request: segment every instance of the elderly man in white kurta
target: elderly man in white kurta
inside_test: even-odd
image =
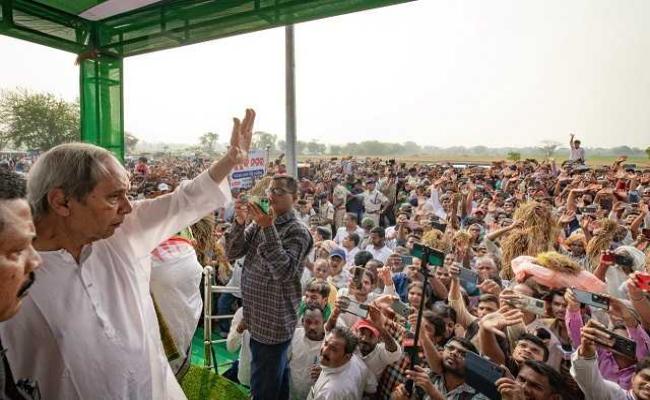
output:
[[[34,245],[44,259],[35,284],[17,316],[0,326],[0,334],[15,375],[32,377],[37,380],[45,399],[181,399],[185,397],[170,368],[163,351],[149,285],[151,266],[150,253],[161,241],[230,201],[230,192],[226,177],[231,169],[245,160],[250,146],[254,112],[248,109],[243,123],[236,119],[230,146],[227,154],[194,180],[185,182],[173,193],[153,199],[131,204],[127,198],[129,183],[127,173],[114,157],[103,149],[91,145],[71,144],[58,146],[41,156],[32,169],[28,181],[28,198],[33,208],[37,235]]]

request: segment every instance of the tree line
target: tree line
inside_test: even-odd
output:
[[[58,144],[78,140],[80,135],[79,101],[69,102],[50,93],[33,92],[22,89],[0,91],[0,148],[7,148],[44,151]],[[493,148],[481,145],[468,147],[463,146],[441,147],[419,144],[412,141],[394,143],[371,140],[341,144],[325,144],[315,140],[297,142],[297,154],[302,155],[323,155],[382,156],[386,157],[428,155],[457,157],[462,156],[502,156],[515,160],[524,157],[548,158],[552,157],[567,158],[569,154],[569,148],[564,144],[548,140],[541,140],[538,146]],[[207,132],[200,137],[198,145],[180,146],[161,144],[157,150],[164,153],[199,153],[211,155],[225,150],[225,145],[218,142],[220,136],[214,132]],[[647,149],[625,146],[603,148],[586,146],[590,156],[613,156],[626,155],[632,157],[650,157],[650,145]],[[259,131],[254,134],[253,148],[267,149],[273,155],[286,152],[286,143],[275,134]],[[138,147],[139,140],[136,135],[126,132],[125,139],[128,154],[135,154],[139,152]]]

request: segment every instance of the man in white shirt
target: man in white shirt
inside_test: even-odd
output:
[[[385,195],[376,189],[374,179],[370,179],[366,181],[366,191],[362,194],[363,198],[364,211],[364,218],[370,218],[374,222],[374,226],[379,226],[379,220],[384,207],[389,202]]]
[[[226,348],[229,352],[234,353],[239,352],[239,356],[237,368],[237,379],[239,383],[246,386],[250,386],[251,368],[250,334],[243,319],[243,307],[240,307],[234,314],[226,342]]]
[[[356,322],[352,328],[352,332],[358,338],[358,344],[357,355],[364,361],[366,365],[375,376],[379,380],[384,371],[387,366],[397,362],[401,359],[403,353],[401,348],[385,328],[384,317],[377,308],[371,307],[369,310],[369,316],[372,321],[365,319],[361,319]]]
[[[575,140],[575,136],[572,132],[570,135],[570,161],[575,163],[584,164],[585,162],[585,150],[581,146],[580,140]]]
[[[646,358],[638,362],[635,368],[635,373],[632,377],[631,390],[625,390],[615,383],[604,379],[599,368],[596,349],[597,343],[607,343],[612,341],[609,334],[593,325],[592,319],[581,331],[581,344],[577,351],[573,353],[570,372],[584,394],[586,399],[595,400],[650,400],[650,358]]]
[[[325,336],[323,316],[322,310],[316,306],[312,305],[308,305],[302,318],[303,326],[296,329],[289,352],[290,378],[290,395],[292,400],[305,400],[315,380],[316,379],[312,379],[312,371],[319,369],[320,359],[320,349]]]
[[[385,230],[380,227],[374,227],[370,232],[370,245],[366,247],[366,251],[370,252],[373,256],[373,258],[380,261],[385,265],[388,259],[392,252],[385,244]]]
[[[15,350],[7,355],[17,376],[29,376],[37,380],[42,391],[51,399],[181,399],[185,397],[169,366],[162,347],[157,320],[150,293],[151,252],[160,242],[231,200],[227,177],[233,167],[245,161],[249,150],[255,113],[248,109],[244,121],[235,120],[230,146],[226,155],[193,180],[184,182],[172,193],[154,199],[132,203],[128,200],[129,180],[127,172],[110,152],[95,146],[84,144],[66,144],[55,147],[42,155],[32,167],[28,180],[28,200],[33,210],[37,235],[33,245],[43,259],[43,267],[36,272],[36,282],[30,295],[24,299],[23,310],[13,319],[0,327],[2,343]]]
[[[342,184],[339,176],[335,176],[332,180],[335,184],[332,195],[332,202],[335,209],[334,221],[335,229],[339,230],[338,229],[344,226],[344,220],[346,212],[346,203],[347,199],[350,194],[349,190]]]
[[[356,255],[360,250],[358,246],[360,242],[360,237],[357,233],[352,233],[345,238],[342,243],[342,247],[345,253],[346,263],[349,267],[354,265],[354,259]]]
[[[338,228],[336,235],[334,240],[339,247],[343,246],[343,241],[349,234],[353,233],[357,233],[362,241],[365,236],[365,230],[359,226],[358,223],[356,214],[352,213],[347,213],[344,218],[344,222],[345,226]]]
[[[364,394],[374,394],[377,389],[377,381],[374,375],[354,353],[357,345],[357,340],[347,328],[334,327],[326,337],[321,349],[321,363],[322,370],[318,379],[310,391],[308,400],[361,400]]]
[[[348,271],[344,268],[346,264],[346,258],[345,251],[340,248],[336,248],[331,251],[329,259],[330,275],[328,278],[328,282],[334,285],[338,290],[347,286],[351,277]]]
[[[192,245],[191,241],[180,235],[175,235],[162,243],[151,253],[152,259],[152,271],[150,285],[152,295],[162,317],[169,329],[176,350],[174,355],[167,354],[173,372],[180,377],[189,367],[191,355],[188,351],[198,322],[203,310],[203,305],[200,292],[200,285],[203,269],[197,258],[197,254]]]
[[[41,258],[34,249],[32,245],[36,232],[33,222],[29,205],[25,199],[25,181],[21,176],[14,172],[0,168],[0,321],[5,321],[11,318],[19,311],[22,302],[34,282],[35,272],[41,262]],[[34,386],[21,383],[20,379],[30,378],[26,376],[16,376],[18,383],[14,377],[11,366],[5,356],[17,350],[10,348],[5,348],[0,340],[0,399],[28,400],[33,398],[27,393]],[[24,353],[22,357],[29,358],[29,353]]]

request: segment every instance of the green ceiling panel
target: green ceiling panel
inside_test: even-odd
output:
[[[413,0],[167,0],[96,22],[85,20],[75,15],[103,2],[102,0],[42,0],[38,2],[27,0],[0,0],[2,7],[2,18],[0,25],[0,33],[77,53],[93,48],[112,56],[126,57],[265,29],[374,8],[407,2]]]
[[[56,9],[72,14],[76,15],[80,14],[88,9],[97,5],[105,1],[106,0],[34,0],[37,2]]]

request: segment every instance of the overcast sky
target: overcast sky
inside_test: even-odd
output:
[[[650,146],[650,0],[510,0],[422,0],[411,3],[296,25],[296,48],[298,135],[300,140],[317,139],[324,143],[342,143],[372,139],[396,142],[412,140],[424,145],[450,146],[454,145],[529,146],[545,139],[567,142],[569,132],[575,132],[585,146]],[[256,128],[284,137],[284,29],[276,29],[125,59],[125,128],[143,140],[193,143],[205,131],[216,131],[224,142],[231,126],[231,116],[241,114],[245,107],[254,107],[258,113]],[[55,93],[70,100],[78,97],[78,76],[74,55],[0,36],[0,88],[22,87]]]

